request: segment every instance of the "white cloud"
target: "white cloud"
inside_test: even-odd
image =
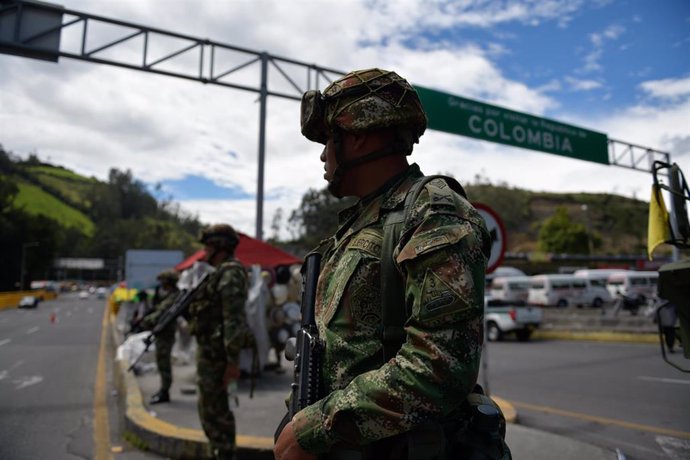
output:
[[[570,85],[571,90],[576,91],[588,91],[602,87],[602,83],[598,81],[594,80],[578,79],[571,77],[565,77],[566,82]]]
[[[650,95],[650,96],[661,99],[676,99],[690,96],[690,77],[684,78],[672,79],[667,79],[643,82],[639,87]]]
[[[614,40],[620,37],[624,33],[626,29],[622,26],[618,25],[611,25],[602,31],[602,32],[590,34],[590,40],[594,46],[598,48],[603,46],[605,40]]]
[[[673,151],[681,161],[687,157],[689,107],[680,95],[687,94],[685,79],[647,82],[639,88],[648,95],[665,100],[663,108],[649,102],[595,118],[578,119],[571,116],[552,93],[565,86],[584,91],[602,86],[597,79],[554,78],[537,89],[510,77],[495,60],[510,52],[490,45],[410,40],[419,36],[454,27],[491,27],[498,24],[561,21],[561,26],[583,6],[581,1],[444,2],[403,0],[396,2],[370,1],[322,2],[300,1],[166,2],[125,0],[99,2],[97,11],[90,0],[65,0],[69,8],[197,36],[343,70],[375,66],[394,69],[412,82],[538,115],[550,112],[567,122],[611,133],[614,137]],[[162,76],[63,59],[58,65],[2,55],[0,59],[0,141],[8,149],[24,155],[32,151],[79,172],[105,179],[110,168],[131,169],[136,177],[151,183],[195,174],[254,197],[257,193],[259,108],[256,94]],[[494,180],[530,189],[561,191],[613,191],[647,198],[650,175],[428,131],[412,156],[427,173],[449,172],[466,182],[483,170]],[[325,187],[319,155],[322,147],[305,140],[299,133],[299,103],[271,96],[268,101],[265,174],[264,235],[268,234],[274,211],[281,206],[286,220],[307,189]],[[256,217],[256,201],[252,200],[184,200],[180,205],[206,222],[227,221],[253,236]],[[602,43],[619,38],[625,30],[609,28],[598,33]],[[258,74],[255,66],[236,76],[240,81],[258,83]],[[603,50],[595,49],[589,61],[594,71],[599,64]],[[270,84],[281,88],[276,70],[270,67]]]
[[[612,41],[616,40],[626,32],[625,27],[615,24],[605,27],[604,31],[592,33],[589,36],[593,49],[584,56],[584,66],[579,71],[583,73],[588,73],[600,71],[603,67],[600,63],[604,53],[604,47],[607,41]]]

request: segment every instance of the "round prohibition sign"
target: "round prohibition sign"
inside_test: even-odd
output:
[[[472,204],[477,210],[485,222],[491,238],[491,253],[487,265],[486,273],[492,273],[503,261],[505,254],[507,243],[507,234],[503,223],[499,216],[493,209],[486,205],[481,203],[473,202]]]

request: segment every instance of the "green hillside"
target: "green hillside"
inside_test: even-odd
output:
[[[91,207],[90,193],[95,185],[99,182],[93,178],[86,178],[63,168],[45,165],[28,167],[27,170],[35,180],[45,189],[60,197],[64,201],[73,206],[83,209],[87,209]]]
[[[77,229],[86,236],[92,236],[94,233],[94,222],[80,211],[61,201],[52,195],[35,185],[20,180],[16,182],[20,192],[16,196],[14,204],[18,207],[33,215],[42,215],[51,219],[63,226]]]
[[[466,185],[466,191],[471,201],[481,202],[489,206],[499,214],[505,225],[508,239],[508,252],[529,252],[538,251],[539,232],[544,223],[553,216],[557,208],[564,208],[573,223],[582,225],[594,241],[593,254],[640,254],[645,252],[647,235],[648,202],[611,194],[533,192],[500,184],[481,183]]]
[[[0,291],[16,289],[20,280],[21,262],[25,257],[27,274],[24,280],[25,284],[35,277],[55,276],[52,262],[57,258],[69,257],[103,259],[112,265],[130,249],[174,249],[189,253],[199,249],[197,238],[201,225],[196,217],[183,211],[174,203],[158,200],[152,196],[145,184],[134,177],[130,171],[111,169],[105,181],[85,177],[67,169],[42,162],[34,153],[24,160],[0,146],[0,260]]]

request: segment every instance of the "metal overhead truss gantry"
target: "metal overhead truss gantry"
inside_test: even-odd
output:
[[[61,57],[115,66],[257,93],[259,97],[259,131],[256,215],[256,237],[262,240],[267,97],[272,96],[299,101],[305,91],[319,88],[342,76],[345,72],[270,54],[200,38],[72,10],[51,4],[17,0],[0,0],[0,52],[54,61]]]
[[[0,52],[54,61],[61,57],[115,66],[257,93],[259,97],[259,131],[256,215],[256,237],[262,240],[267,97],[272,96],[299,101],[304,91],[316,89],[342,76],[345,72],[270,54],[200,38],[63,8],[54,4],[25,0],[0,0]],[[656,150],[608,138],[609,162],[613,165],[649,173],[656,159],[670,164],[670,154]]]
[[[651,173],[653,170],[653,165],[654,161],[661,161],[670,164],[670,154],[668,153],[618,140],[608,139],[609,160],[610,164],[630,169]]]

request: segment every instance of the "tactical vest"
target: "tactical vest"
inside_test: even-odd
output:
[[[210,274],[210,278],[203,288],[197,295],[194,301],[189,308],[189,312],[191,320],[190,325],[191,333],[197,337],[197,340],[202,340],[210,339],[216,335],[222,339],[223,314],[220,305],[220,292],[218,288],[218,284],[224,272],[230,269],[239,268],[244,277],[244,284],[248,284],[247,278],[244,267],[237,259],[232,259],[222,263],[214,272]]]
[[[481,386],[477,385],[469,395],[465,405],[460,412],[446,422],[428,423],[413,430],[380,442],[380,446],[374,446],[362,457],[380,460],[384,458],[398,458],[412,460],[448,460],[457,458],[477,460],[511,460],[512,456],[505,440],[505,419],[498,405],[490,397],[485,395]],[[426,186],[431,196],[430,205],[432,209],[436,206],[447,206],[454,202],[453,191],[467,199],[464,188],[453,178],[435,175],[419,178],[406,194],[403,207],[384,215],[381,266],[382,339],[384,363],[394,356],[406,340],[404,325],[409,315],[404,297],[404,281],[393,260],[394,250],[408,221],[410,210]],[[450,188],[440,189],[429,182],[442,178]]]

